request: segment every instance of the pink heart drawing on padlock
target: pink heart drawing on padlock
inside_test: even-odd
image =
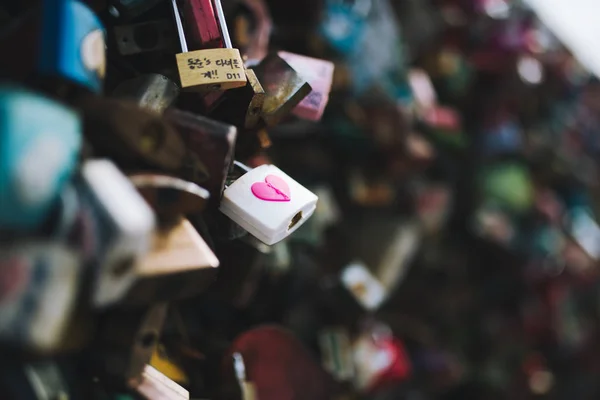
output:
[[[265,182],[257,182],[252,185],[251,188],[252,193],[258,198],[265,201],[284,202],[289,202],[291,199],[289,185],[281,178],[274,175],[269,175],[265,178]]]

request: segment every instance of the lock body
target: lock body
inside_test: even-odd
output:
[[[188,90],[226,90],[245,86],[247,82],[243,61],[238,49],[217,48],[211,49],[199,50],[177,54],[176,59],[180,79],[181,87]]]
[[[81,2],[74,0],[43,0],[43,15],[41,49],[39,61],[39,71],[41,75],[77,85],[96,93],[101,93],[106,66],[105,51],[105,35],[103,26],[93,11]]]
[[[32,230],[41,225],[60,196],[60,191],[73,174],[81,145],[81,121],[75,112],[46,98],[24,91],[4,87],[0,92],[0,179],[0,230]]]
[[[266,244],[271,245],[276,243],[288,236],[301,226],[315,211],[318,197],[298,183],[278,168],[272,165],[263,165],[246,173],[238,179],[225,190],[220,207],[222,212],[254,236]]]
[[[129,291],[124,302],[133,305],[146,304],[157,301],[170,301],[194,296],[202,292],[216,278],[216,269],[219,265],[219,260],[187,219],[182,219],[180,223],[167,231],[158,231],[154,234],[152,247],[149,253],[142,258],[136,273],[136,282]]]
[[[166,111],[165,116],[169,123],[175,127],[181,136],[187,152],[186,159],[191,161],[196,160],[207,168],[208,178],[204,176],[201,182],[194,180],[194,176],[187,176],[191,173],[196,176],[196,172],[187,168],[185,173],[184,178],[200,185],[208,190],[213,201],[218,201],[224,188],[226,178],[233,159],[237,134],[237,129],[233,126],[229,125],[201,116],[175,109]]]
[[[312,89],[309,83],[281,57],[276,54],[271,54],[262,60],[260,64],[254,68],[257,78],[261,82],[266,94],[261,115],[262,119],[270,126],[276,125],[284,118],[310,93]]]
[[[113,91],[113,97],[134,101],[137,104],[142,108],[156,113],[161,115],[179,96],[180,90],[176,83],[164,76],[159,74],[145,74],[135,78],[121,82]]]
[[[282,51],[277,54],[282,58],[310,83],[312,90],[293,110],[293,114],[301,118],[314,121],[319,121],[323,114],[326,106],[328,102],[332,84],[334,71],[334,65],[332,62]]]
[[[26,242],[0,248],[0,283],[2,287],[0,294],[0,341],[11,348],[17,347],[40,353],[51,353],[60,348],[67,332],[75,307],[80,285],[80,278],[83,270],[80,257],[72,250],[59,244],[38,242]]]
[[[93,261],[95,272],[95,279],[92,297],[93,304],[97,307],[104,307],[121,300],[135,280],[137,265],[142,256],[149,252],[155,221],[152,211],[127,178],[110,161],[104,160],[87,161],[82,167],[81,174],[78,184],[83,210],[83,217],[92,233]]]

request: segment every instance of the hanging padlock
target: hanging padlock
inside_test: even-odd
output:
[[[81,198],[83,218],[92,235],[88,246],[93,247],[94,283],[92,293],[92,304],[97,307],[104,307],[120,301],[134,282],[140,259],[150,250],[155,221],[152,211],[129,180],[109,160],[94,160],[83,163],[77,185]]]
[[[180,90],[176,83],[164,76],[159,74],[149,73],[122,82],[113,90],[113,97],[135,101],[138,106],[144,109],[154,112],[161,115],[167,108],[173,104],[179,95]]]
[[[265,99],[265,92],[260,82],[252,69],[246,69],[245,72],[248,80],[248,84],[241,88],[233,89],[226,91],[214,109],[210,114],[211,118],[231,124],[237,127],[242,127],[248,129],[255,128],[259,122]]]
[[[270,54],[262,60],[260,64],[254,67],[254,72],[264,88],[266,95],[261,115],[262,119],[270,126],[276,125],[294,109],[305,97],[309,95],[312,89],[311,85],[293,68],[282,58],[276,54]]]
[[[81,145],[81,120],[75,112],[42,96],[14,88],[5,87],[0,89],[0,146],[1,150],[0,163],[0,230],[7,231],[36,229],[43,224],[52,208],[56,203],[64,186],[75,170]]]
[[[195,173],[193,168],[185,168],[185,172],[180,176],[184,179],[189,180],[200,185],[208,190],[213,201],[219,200],[224,187],[226,178],[233,159],[237,134],[237,129],[233,126],[214,121],[205,117],[176,109],[170,109],[165,113],[165,117],[178,131],[184,143],[187,153],[183,160],[193,161],[198,160],[206,167],[209,178],[200,182],[188,174]]]
[[[283,240],[301,226],[315,211],[318,197],[294,180],[274,165],[264,165],[251,169],[236,161],[236,166],[247,172],[236,180],[224,191],[220,206],[220,210],[231,219],[257,238],[266,244],[271,245]]]
[[[220,27],[225,48],[216,48],[188,51],[188,46],[177,4],[177,0],[171,0],[182,52],[176,55],[176,60],[180,78],[181,88],[189,90],[225,90],[245,86],[247,82],[242,59],[238,49],[233,50],[220,0],[214,0],[214,10]]]
[[[308,81],[312,90],[294,109],[292,113],[298,117],[313,121],[319,121],[322,117],[326,106],[328,102],[334,75],[334,65],[332,62],[287,52],[279,51],[278,55]]]
[[[96,93],[100,93],[102,89],[106,66],[105,51],[105,35],[103,26],[95,14],[82,2],[75,0],[43,0],[43,13],[42,34],[39,63],[39,74],[44,77],[56,79],[63,83],[79,86]]]
[[[207,190],[191,182],[185,181],[178,178],[164,175],[142,174],[135,174],[128,177],[146,201],[153,209],[157,218],[157,224],[159,228],[169,228],[180,222],[181,216],[197,214],[201,213],[206,206],[210,196]]]
[[[332,380],[316,361],[310,352],[299,339],[287,330],[274,325],[266,325],[244,332],[235,339],[223,364],[228,370],[223,374],[227,380],[225,384],[234,385],[239,380],[238,376],[246,375],[246,379],[250,378],[253,388],[245,393],[249,395],[255,394],[257,399],[266,400],[276,400],[288,398],[299,398],[317,400],[333,399]],[[243,357],[245,372],[240,371],[236,374],[232,374],[232,357],[237,353]],[[288,379],[273,379],[273,376],[284,376]]]
[[[168,307],[166,303],[156,303],[146,307],[123,310],[111,310],[100,318],[97,342],[94,346],[96,361],[101,373],[121,384],[134,386],[142,382],[145,368],[150,362],[154,350],[158,342],[166,317]]]
[[[51,353],[62,347],[74,312],[83,274],[82,259],[76,252],[58,243],[24,242],[0,248],[0,341],[11,348],[19,348],[32,352]]]
[[[158,231],[154,234],[152,247],[149,253],[142,258],[135,272],[135,282],[124,299],[122,303],[133,305],[145,304],[156,301],[171,301],[195,296],[207,288],[215,279],[219,260],[197,231],[187,219],[183,219],[174,227],[167,230]]]
[[[119,100],[103,98],[85,98],[81,103],[84,120],[84,131],[97,156],[108,156],[123,168],[128,169],[138,169],[143,166],[158,168],[169,171],[176,171],[182,168],[185,151],[184,145],[177,131],[160,116],[153,112],[142,109],[134,103]]]
[[[114,26],[114,37],[119,53],[124,56],[155,52],[175,52],[177,48],[177,35],[170,20],[160,20],[156,21],[150,21],[129,25]]]

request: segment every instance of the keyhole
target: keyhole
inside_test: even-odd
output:
[[[288,227],[288,230],[292,229],[302,218],[302,211],[300,211],[293,217]]]

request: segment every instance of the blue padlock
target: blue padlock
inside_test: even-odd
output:
[[[79,116],[73,111],[64,106],[44,97],[18,89],[5,87],[0,89],[0,231],[25,231],[35,229],[43,223],[54,204],[57,204],[61,191],[75,169],[81,144],[81,124]]]
[[[81,2],[74,0],[43,0],[43,13],[42,34],[39,65],[39,72],[42,76],[56,78],[76,84],[96,93],[101,93],[106,66],[105,45],[105,32],[102,24],[93,11]]]

